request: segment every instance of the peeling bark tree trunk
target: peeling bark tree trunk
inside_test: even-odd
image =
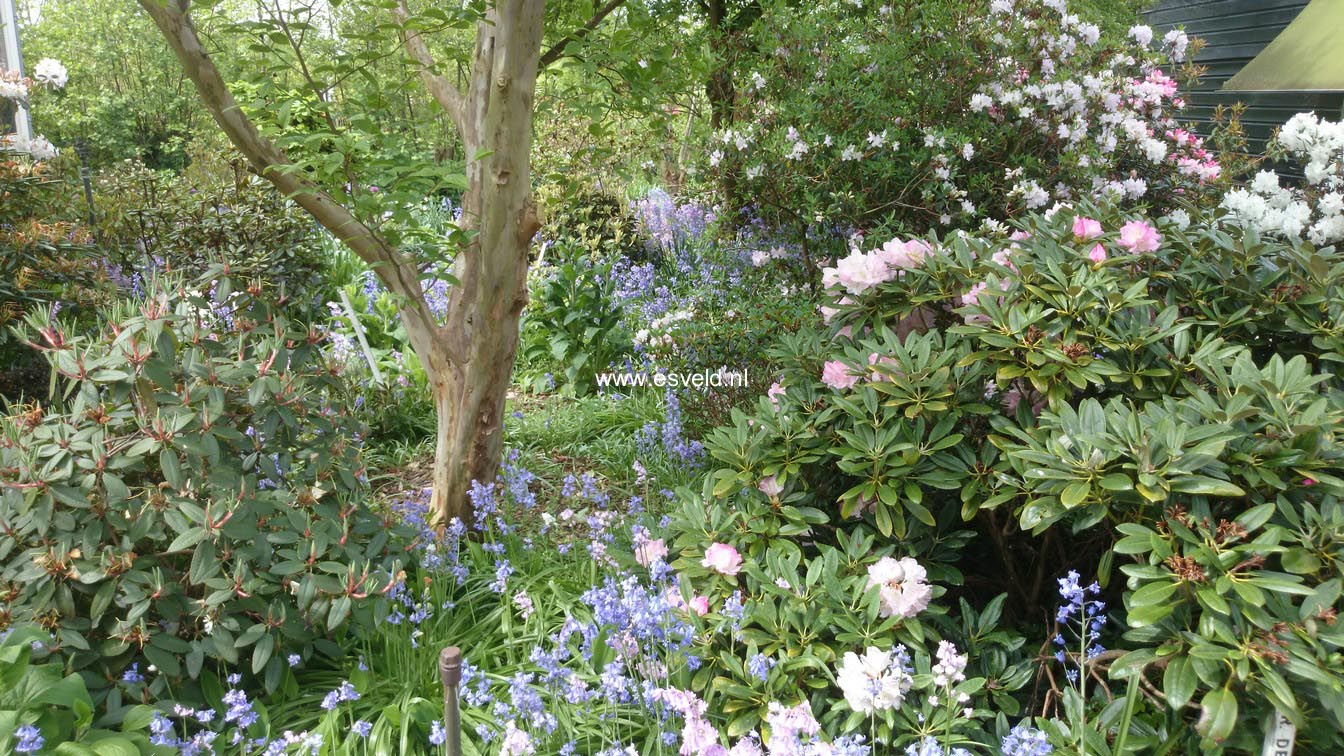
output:
[[[200,40],[188,12],[189,0],[138,0],[158,26],[221,129],[258,171],[366,261],[389,289],[404,298],[401,315],[409,339],[429,378],[438,420],[431,506],[434,521],[441,526],[454,516],[470,523],[473,511],[469,496],[472,481],[493,482],[499,466],[505,397],[516,355],[520,314],[526,302],[527,251],[539,225],[531,195],[530,158],[534,96],[539,65],[545,0],[497,0],[478,26],[476,51],[468,87],[464,93],[436,71],[427,47],[406,22],[411,16],[404,0],[397,9],[406,50],[419,65],[425,87],[455,123],[466,151],[468,187],[463,203],[463,227],[473,233],[471,243],[457,254],[454,272],[460,283],[451,292],[446,320],[438,323],[427,306],[419,280],[419,267],[292,166],[286,155],[263,136],[235,104],[223,79]]]
[[[463,226],[476,234],[456,260],[455,274],[460,283],[450,295],[446,327],[465,336],[463,359],[439,361],[431,370],[438,428],[434,468],[432,509],[441,518],[471,519],[470,487],[473,481],[493,482],[500,460],[505,399],[518,346],[520,317],[527,300],[526,279],[530,242],[540,227],[532,200],[530,156],[532,141],[532,120],[544,14],[544,0],[501,0],[479,26],[475,60],[460,118],[467,163],[468,190],[463,200]],[[434,75],[426,59],[421,60],[426,76]]]

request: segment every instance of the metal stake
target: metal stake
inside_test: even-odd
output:
[[[439,659],[439,667],[444,698],[444,721],[447,738],[445,744],[447,756],[461,756],[461,728],[458,698],[458,689],[461,679],[462,654],[459,647],[449,646],[442,650]]]

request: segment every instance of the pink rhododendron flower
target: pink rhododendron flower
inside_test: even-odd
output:
[[[777,409],[779,405],[779,397],[784,396],[786,392],[779,382],[774,382],[767,391],[767,395],[772,405]]]
[[[1098,264],[1104,262],[1107,258],[1107,254],[1103,245],[1098,242],[1091,250],[1088,256],[1091,261]]]
[[[903,241],[893,238],[871,254],[881,260],[891,268],[900,269],[909,269],[919,266],[932,248],[925,241],[918,239]]]
[[[903,557],[898,560],[890,557],[884,557],[868,567],[869,586],[879,588],[880,614],[884,617],[896,616],[909,619],[926,609],[932,597],[932,588],[927,582],[927,571],[911,557]]]
[[[1103,230],[1100,222],[1094,219],[1079,216],[1074,219],[1072,230],[1074,236],[1079,240],[1087,240],[1101,235]]]
[[[787,707],[776,701],[769,702],[766,720],[770,731],[770,736],[766,743],[767,751],[773,756],[781,756],[828,753],[829,749],[823,750],[806,747],[805,740],[809,741],[820,733],[820,726],[813,713],[809,701],[805,699],[795,706]]]
[[[850,368],[843,362],[835,360],[825,362],[821,381],[834,389],[844,390],[852,387],[859,381],[858,377],[850,374]]]
[[[1031,233],[1023,230],[1017,230],[1010,234],[1009,239],[1013,241],[1022,241],[1031,238]]]
[[[1120,229],[1119,245],[1135,253],[1154,252],[1159,249],[1162,237],[1152,225],[1144,221],[1129,221]]]
[[[870,288],[891,279],[893,274],[886,262],[877,254],[866,254],[855,250],[848,256],[838,261],[835,268],[835,280],[851,294],[858,295]]]
[[[742,557],[734,547],[728,544],[715,542],[706,549],[705,555],[701,562],[701,565],[726,576],[735,576],[739,573],[742,563]]]
[[[963,305],[978,305],[980,295],[988,288],[988,284],[984,282],[978,282],[972,286],[968,292],[962,296],[962,301]]]
[[[777,497],[783,491],[783,487],[774,475],[763,478],[758,484],[757,488],[771,498]]]
[[[878,369],[872,370],[869,376],[870,380],[875,382],[879,381],[890,380],[891,374],[904,375],[897,367],[899,363],[892,357],[875,353],[870,353],[868,360],[869,367],[878,366],[887,369],[888,373]]]
[[[693,597],[689,603],[689,608],[698,616],[706,616],[709,612],[709,601],[708,597],[702,595],[698,595]]]
[[[916,264],[920,263],[933,251],[933,247],[926,241],[922,239],[912,239],[905,242],[906,252]]]
[[[668,550],[663,539],[650,540],[636,547],[635,552],[635,558],[638,564],[645,567],[659,561],[663,561],[668,554]]]

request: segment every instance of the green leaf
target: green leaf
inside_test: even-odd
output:
[[[1060,496],[1061,503],[1067,508],[1073,508],[1081,504],[1087,497],[1090,493],[1091,489],[1090,485],[1086,482],[1077,482],[1066,487]]]
[[[1201,701],[1202,713],[1196,725],[1197,732],[1214,742],[1220,744],[1231,734],[1237,723],[1238,705],[1236,697],[1227,688],[1215,688],[1207,693]]]
[[[1172,492],[1199,495],[1223,497],[1237,497],[1245,495],[1245,491],[1230,482],[1199,475],[1190,475],[1188,476],[1178,476],[1169,480]]]
[[[152,707],[141,704],[137,704],[129,709],[122,721],[121,728],[123,732],[130,732],[144,730],[148,728],[153,719],[155,711]]]
[[[1182,655],[1176,655],[1171,658],[1164,672],[1163,679],[1163,691],[1171,708],[1178,711],[1184,707],[1191,699],[1195,691],[1198,681],[1193,665],[1188,658]]]

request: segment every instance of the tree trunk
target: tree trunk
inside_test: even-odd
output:
[[[544,0],[500,0],[479,27],[475,62],[467,95],[463,140],[468,158],[468,190],[463,199],[463,226],[476,233],[471,244],[458,255],[454,272],[460,283],[450,294],[447,329],[466,334],[466,358],[435,367],[433,374],[435,401],[438,415],[432,511],[438,525],[455,517],[467,522],[471,517],[469,494],[473,482],[493,483],[500,461],[505,400],[518,345],[520,315],[527,301],[526,278],[530,242],[540,227],[532,200],[530,163],[533,109],[544,13]]]
[[[395,7],[407,51],[420,66],[425,87],[448,114],[461,136],[467,162],[468,189],[464,197],[462,227],[472,234],[470,243],[456,256],[454,274],[460,283],[451,290],[446,320],[439,324],[426,303],[418,264],[293,167],[285,153],[262,134],[236,103],[190,19],[189,0],[138,0],[165,37],[221,130],[258,171],[366,261],[389,289],[401,297],[400,311],[407,336],[429,379],[437,418],[431,521],[441,526],[453,518],[472,521],[471,482],[493,483],[500,460],[505,399],[517,350],[520,314],[526,303],[527,251],[539,225],[531,195],[530,159],[534,97],[540,58],[545,0],[497,0],[478,26],[475,55],[467,91],[463,92],[436,71],[429,50],[411,23],[406,0]],[[573,38],[580,39],[621,2],[609,0]]]

